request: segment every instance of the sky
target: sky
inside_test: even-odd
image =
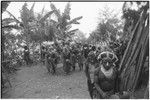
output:
[[[85,35],[87,37],[90,35],[88,34],[95,30],[98,24],[100,16],[100,11],[104,9],[104,7],[108,6],[108,7],[116,13],[121,12],[118,15],[119,19],[120,18],[122,13],[121,14],[122,7],[124,2],[70,2],[71,4],[71,11],[70,13],[71,19],[81,16],[83,17],[80,21],[79,19],[80,24],[74,25],[73,24],[72,29],[76,29],[77,28],[82,31]],[[20,11],[24,2],[11,2],[8,7],[7,10],[13,14],[16,18],[19,18],[20,16]],[[34,11],[38,13],[39,12],[41,12],[43,7],[45,6],[45,10],[47,11],[51,11],[50,6],[50,2],[36,2],[35,4]],[[63,12],[66,4],[68,3],[66,2],[52,2],[56,7],[56,8],[60,9],[61,12]],[[29,9],[32,6],[33,2],[27,2]],[[4,18],[8,17],[8,16],[5,12],[2,16],[2,18]]]

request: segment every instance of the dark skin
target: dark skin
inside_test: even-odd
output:
[[[95,72],[94,75],[94,84],[97,90],[102,97],[103,98],[108,98],[109,95],[104,91],[102,89],[99,84],[99,78],[102,77],[98,75],[98,73],[101,69],[102,68],[98,67]],[[105,69],[105,70],[109,70],[113,65],[113,63],[109,61],[105,60],[101,62],[103,63],[102,64]]]
[[[104,99],[105,97],[106,99],[107,95],[101,88],[98,84],[98,78],[100,78],[96,75],[94,75],[94,84],[99,93],[100,94],[101,94]],[[100,70],[100,68],[97,68],[97,70]]]
[[[113,63],[111,60],[103,60],[102,63],[103,67],[107,70],[108,70],[115,65]]]

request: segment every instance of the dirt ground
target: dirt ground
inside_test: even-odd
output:
[[[54,99],[90,99],[86,81],[86,77],[83,71],[79,71],[79,68],[77,67],[76,71],[71,73],[70,75],[65,75],[62,68],[62,64],[58,64],[57,70],[57,74],[55,75],[49,74],[46,68],[46,67],[41,64],[38,65],[29,67],[25,66],[21,67],[20,70],[17,71],[16,74],[12,75],[11,76],[10,80],[12,85],[12,88],[8,88],[4,90],[6,91],[2,91],[2,98],[10,98],[15,99],[32,98],[32,99],[36,98],[43,99],[41,98]],[[145,87],[140,89],[134,93],[134,99],[138,99],[143,98],[144,90],[145,92]],[[90,70],[93,71],[93,69]]]
[[[69,75],[64,75],[63,71],[62,70],[61,64],[59,64],[57,70],[57,74],[55,75],[49,74],[47,71],[46,67],[42,65],[33,66],[29,67],[21,67],[21,70],[17,71],[17,73],[11,78],[12,88],[10,88],[2,94],[2,98],[42,98],[46,98],[53,99],[57,98],[62,99],[90,99],[90,98],[87,87],[86,80],[86,76],[85,76],[83,71],[79,71],[78,69],[74,72],[73,72]]]

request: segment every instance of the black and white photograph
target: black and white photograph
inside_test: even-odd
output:
[[[1,90],[1,99],[149,99],[149,11],[150,13],[149,5],[149,1],[98,1],[28,1],[22,0],[24,1],[1,1]]]

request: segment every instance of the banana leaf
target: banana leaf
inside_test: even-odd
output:
[[[48,13],[43,16],[45,17],[42,17],[39,21],[40,23],[44,23],[42,22],[45,21],[50,15],[54,13],[54,11],[52,11],[48,12]]]
[[[8,11],[6,10],[7,13],[14,18],[14,19],[17,23],[21,23],[15,16]]]
[[[54,12],[57,17],[58,17],[58,20],[60,23],[61,19],[61,14],[59,10],[57,9],[53,3],[51,3],[50,6],[53,11],[56,11]]]
[[[71,8],[70,7],[70,3],[67,3],[66,8],[65,6],[64,12],[62,16],[63,16],[67,19],[70,20],[70,12]]]
[[[84,17],[81,16],[76,18],[75,18],[68,22],[67,25],[74,24],[79,24],[79,22],[76,22]]]
[[[6,18],[2,20],[2,25],[7,25],[13,22],[16,22],[16,20],[12,18]]]
[[[8,29],[6,28],[11,29],[20,29],[22,28],[17,25],[5,25],[7,26],[2,26],[3,29]]]

